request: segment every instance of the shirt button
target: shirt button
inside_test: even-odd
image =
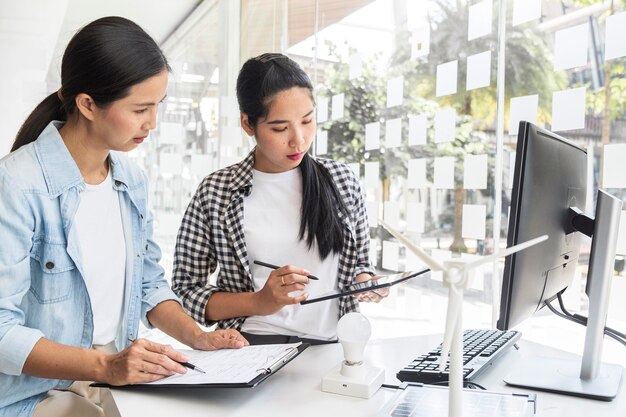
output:
[[[45,266],[46,266],[47,269],[52,269],[56,266],[55,265],[54,263],[49,261],[50,262],[47,262]]]
[[[118,180],[115,181],[115,186],[119,187],[121,184],[122,183]]]
[[[140,219],[143,219],[143,214],[141,214],[139,215]]]
[[[148,250],[148,244],[145,245],[145,250]]]

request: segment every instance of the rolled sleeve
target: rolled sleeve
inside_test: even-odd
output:
[[[148,321],[147,315],[152,309],[162,302],[170,300],[173,300],[177,302],[182,305],[181,301],[167,285],[166,286],[154,289],[147,294],[144,298],[142,302],[142,306],[141,317],[143,324],[149,329],[153,328],[152,324]]]
[[[40,330],[29,328],[23,326],[15,325],[8,330],[0,340],[0,372],[10,375],[21,375],[23,367],[34,346],[44,335]]]

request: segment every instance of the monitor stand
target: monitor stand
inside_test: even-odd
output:
[[[507,384],[563,394],[608,401],[612,400],[617,394],[622,376],[623,366],[600,363],[611,283],[611,279],[616,248],[622,202],[602,190],[598,190],[591,251],[588,273],[587,292],[589,299],[589,316],[586,330],[584,350],[582,359],[570,360],[554,358],[530,358],[522,363],[508,376],[504,380]]]

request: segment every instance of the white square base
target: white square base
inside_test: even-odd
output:
[[[340,373],[341,365],[322,378],[322,391],[362,398],[370,398],[380,387],[384,381],[384,369],[373,367],[365,367],[363,370],[363,376],[359,378],[352,378],[344,376]]]

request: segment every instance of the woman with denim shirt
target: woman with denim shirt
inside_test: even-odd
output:
[[[0,162],[0,416],[100,416],[117,414],[107,390],[91,388],[84,381],[98,381],[119,385],[154,381],[187,370],[178,363],[187,359],[170,346],[136,338],[140,319],[149,327],[157,327],[190,347],[206,350],[241,347],[248,342],[235,330],[205,332],[183,310],[159,266],[160,250],[152,238],[152,218],[147,206],[148,187],[145,175],[123,155],[143,142],[155,125],[157,106],[165,97],[170,67],[157,45],[138,25],[120,17],[98,19],[81,29],[69,42],[62,61],[62,88],[48,97],[33,111],[18,133],[12,152]]]
[[[270,53],[249,59],[240,70],[236,84],[242,129],[255,140],[256,146],[243,161],[210,174],[204,179],[190,202],[179,229],[175,253],[172,287],[192,316],[207,325],[217,322],[219,328],[237,328],[253,344],[303,341],[316,344],[336,341],[336,327],[340,316],[358,309],[358,301],[379,301],[386,294],[373,292],[310,305],[298,305],[304,299],[347,287],[354,283],[372,279],[373,271],[369,259],[369,229],[365,205],[358,178],[347,165],[332,160],[312,157],[308,153],[316,133],[315,106],[311,81],[299,65],[285,55]],[[283,266],[274,270],[258,264],[254,261]],[[210,283],[208,277],[218,269],[216,283]],[[309,274],[317,276],[319,280],[309,282]]]

